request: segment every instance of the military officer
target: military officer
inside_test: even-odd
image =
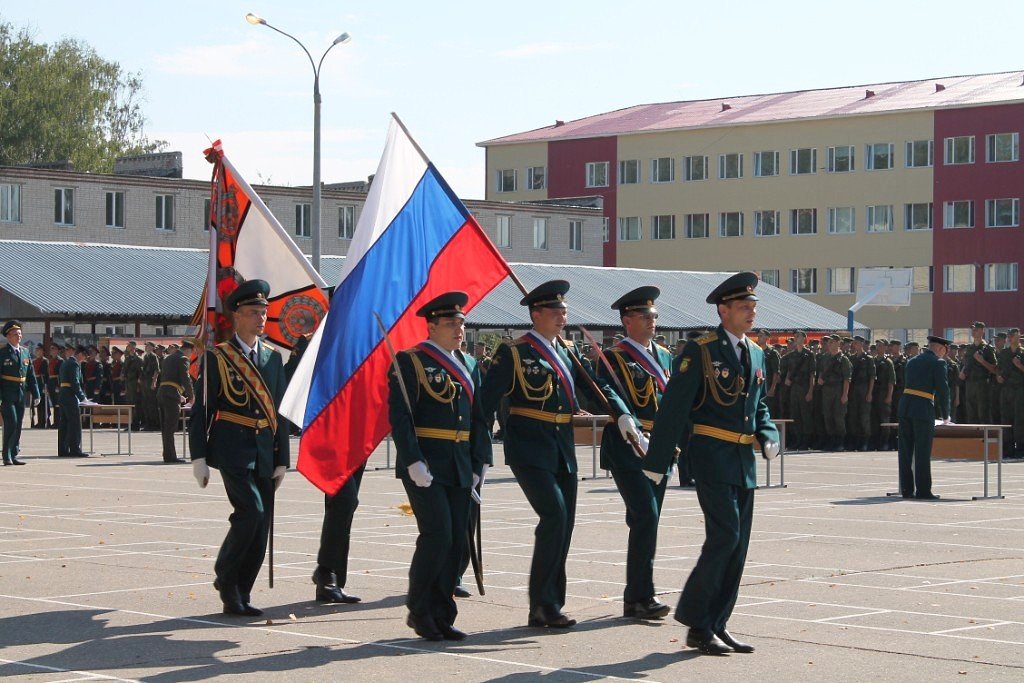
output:
[[[670,380],[655,420],[649,451],[641,464],[647,476],[658,483],[672,459],[678,440],[688,425],[693,425],[689,446],[698,499],[704,515],[706,538],[700,556],[684,588],[674,618],[689,627],[685,643],[705,654],[749,653],[755,648],[734,638],[726,627],[736,601],[750,537],[756,477],[754,442],[759,441],[767,458],[777,456],[779,435],[764,401],[766,389],[763,351],[746,336],[755,323],[757,274],[743,271],[728,278],[707,296],[707,302],[716,305],[721,322],[718,328],[686,347],[675,374]]]
[[[193,391],[192,380],[189,374],[189,358],[184,354],[192,352],[194,345],[190,340],[184,340],[181,348],[176,348],[163,359],[159,376],[157,396],[162,436],[163,462],[168,463],[182,462],[176,456],[175,437],[181,418],[180,409],[184,402],[193,400]]]
[[[626,522],[629,529],[626,562],[626,583],[623,596],[623,616],[645,619],[661,618],[669,613],[670,607],[656,598],[653,573],[658,527],[668,478],[655,485],[644,475],[637,452],[623,437],[617,425],[608,424],[604,430],[601,447],[601,468],[610,470],[626,507]],[[671,371],[672,359],[670,352],[652,341],[658,314],[654,304],[661,291],[657,287],[645,286],[633,290],[619,298],[611,307],[619,311],[626,336],[605,355],[620,385],[625,391],[624,400],[645,431],[650,431]],[[601,366],[598,375],[610,380],[608,368]]]
[[[847,445],[850,450],[867,451],[870,434],[870,415],[875,379],[875,365],[873,360],[865,351],[866,339],[860,335],[855,335],[852,339],[850,360],[852,365],[852,372],[847,417]]]
[[[991,421],[989,378],[996,373],[996,360],[994,350],[985,339],[986,326],[984,322],[976,321],[971,324],[972,344],[966,348],[963,365],[958,377],[965,382],[966,394],[961,398],[965,405],[965,419],[968,424],[987,424]]]
[[[914,498],[934,501],[940,497],[932,493],[931,466],[931,452],[936,412],[944,419],[949,419],[949,396],[946,363],[942,360],[948,350],[949,340],[936,336],[928,336],[928,347],[917,356],[908,361],[905,372],[906,384],[899,408],[899,470],[900,490],[903,498]]]
[[[794,420],[793,425],[794,438],[790,450],[809,449],[813,438],[814,429],[813,414],[813,388],[815,380],[815,360],[813,354],[805,347],[806,333],[798,330],[794,336],[794,345],[785,383],[789,390],[789,417]]]
[[[211,467],[219,469],[233,512],[229,518],[230,527],[215,561],[216,587],[223,605],[224,613],[239,616],[259,616],[263,612],[251,604],[251,592],[265,555],[273,507],[274,491],[281,485],[290,462],[288,423],[277,412],[285,390],[285,378],[282,356],[259,339],[266,326],[269,286],[263,279],[242,282],[225,300],[224,307],[232,316],[234,337],[206,352],[197,386],[201,387],[192,410],[189,433],[193,473],[201,488],[205,488],[209,481]]]
[[[35,348],[35,356],[32,362],[32,367],[38,391],[38,401],[36,401],[33,423],[34,428],[44,429],[49,427],[50,411],[50,399],[46,387],[47,368],[48,364],[45,352],[45,347],[41,344],[37,344]]]
[[[771,345],[768,330],[762,328],[759,332],[758,343],[764,351],[765,357],[766,385],[766,404],[772,417],[781,418],[777,392],[780,381],[780,366],[781,358],[779,354]]]
[[[563,280],[553,280],[540,285],[523,297],[520,304],[529,308],[533,328],[517,340],[500,346],[496,351],[480,392],[483,411],[488,415],[497,409],[503,395],[508,395],[510,404],[504,442],[506,460],[530,504],[539,517],[529,581],[529,626],[567,628],[577,623],[562,612],[566,591],[565,567],[574,524],[577,492],[577,465],[571,420],[578,407],[577,389],[593,392],[577,351],[559,336],[566,323],[567,307],[564,299],[570,284]],[[596,385],[610,403],[625,437],[639,440],[637,425],[623,402],[607,384],[599,380]],[[662,473],[668,472],[667,462]]]
[[[82,434],[80,402],[86,401],[81,366],[89,352],[85,346],[77,346],[60,366],[59,385],[60,420],[58,438],[58,457],[89,457],[82,450]]]
[[[160,429],[160,417],[157,405],[157,385],[161,362],[156,353],[156,344],[152,342],[145,342],[145,353],[142,359],[141,390],[142,414],[143,428],[148,431],[155,431]]]
[[[885,340],[878,340],[875,349],[874,359],[876,376],[870,408],[871,430],[871,447],[877,450],[886,449],[889,443],[889,428],[883,428],[881,424],[890,420],[891,411],[895,385],[895,370],[892,360],[887,356],[888,344]]]
[[[1004,446],[1005,456],[1017,458],[1024,454],[1024,353],[1020,345],[1020,328],[1011,328],[1008,332],[1007,344],[1000,350],[997,356],[999,374],[997,376],[997,381],[1000,386],[999,396],[1001,401],[1000,414],[1003,423],[1012,425]]]
[[[827,440],[822,450],[833,451],[844,450],[846,431],[846,417],[852,371],[852,366],[848,357],[839,350],[840,341],[838,336],[825,336],[822,341],[827,340],[827,357],[822,367],[822,373],[817,380],[821,388]]]
[[[0,416],[3,420],[2,457],[4,465],[25,465],[18,457],[20,450],[20,440],[24,416],[26,395],[32,395],[33,405],[39,404],[41,393],[28,350],[20,346],[23,335],[21,321],[11,320],[4,324],[0,332],[7,339],[7,345],[0,350]]]
[[[140,382],[142,374],[142,360],[137,353],[137,343],[132,340],[127,343],[122,373],[124,384],[124,400],[126,404],[134,406],[133,415],[133,428],[137,429],[141,422],[140,400],[141,392]]]
[[[401,375],[390,372],[389,416],[397,451],[396,475],[402,482],[416,518],[419,534],[409,572],[409,587],[406,602],[409,612],[407,623],[419,635],[428,640],[463,640],[467,635],[454,626],[458,610],[452,594],[459,578],[461,560],[466,554],[468,523],[472,502],[471,491],[484,478],[491,461],[491,444],[486,420],[475,395],[481,380],[479,368],[472,356],[460,349],[464,336],[466,292],[456,291],[439,295],[416,312],[427,321],[427,340],[397,355],[396,362]]]

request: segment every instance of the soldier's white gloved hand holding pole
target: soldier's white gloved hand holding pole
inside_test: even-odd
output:
[[[481,475],[473,474],[472,483],[472,488],[474,489],[481,488],[486,478],[489,467],[487,464],[483,464],[481,470]]]
[[[193,474],[200,488],[206,488],[209,482],[210,474],[210,469],[207,464],[205,458],[198,458],[193,461]]]
[[[617,419],[617,424],[623,439],[630,443],[634,440],[640,443],[640,434],[632,416],[627,414],[623,414]]]
[[[276,466],[273,472],[272,478],[274,482],[274,490],[277,491],[280,487],[283,482],[287,469],[285,466]]]
[[[773,441],[766,441],[762,447],[763,456],[766,460],[770,461],[777,457],[780,451],[780,445]]]
[[[430,487],[433,478],[426,464],[422,461],[418,461],[407,467],[408,474],[415,484],[420,487]]]

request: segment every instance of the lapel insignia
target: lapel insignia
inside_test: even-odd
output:
[[[437,368],[431,367],[425,367],[424,369],[428,375],[433,374],[437,371]]]
[[[764,379],[763,375],[763,371],[761,368],[757,368],[755,372],[756,381],[760,384],[761,383],[763,383]]]
[[[728,379],[730,372],[731,371],[727,368],[722,367],[720,371],[722,379]]]
[[[712,361],[712,365],[717,368],[722,365],[722,361]]]

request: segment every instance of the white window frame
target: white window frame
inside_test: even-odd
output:
[[[918,202],[914,203],[906,203],[904,206],[904,229],[907,231],[929,231],[933,230],[934,214],[934,206],[932,202]],[[927,227],[914,227],[914,215],[915,211],[914,207],[922,207],[926,207],[927,215]]]
[[[5,183],[0,185],[0,222],[11,223],[21,223],[21,205],[22,185],[15,183]]]
[[[1019,227],[1020,223],[1020,200],[1017,198],[1000,198],[986,200],[986,227],[991,228]],[[1010,202],[1010,212],[1011,222],[1007,223],[996,223],[995,219],[999,214],[997,203],[1005,203]]]
[[[856,234],[856,214],[855,207],[829,207],[828,212],[828,233],[832,235]],[[845,223],[849,229],[843,230],[839,230],[841,218],[846,218]]]
[[[755,237],[778,237],[781,233],[780,227],[781,217],[780,212],[776,210],[756,210],[754,213],[754,233]],[[773,231],[769,233],[765,233],[764,226],[764,218],[767,214],[772,216],[772,221]]]
[[[115,229],[125,229],[125,201],[126,195],[125,191],[109,190],[105,192],[105,200],[104,223],[105,227]]]
[[[791,289],[792,293],[800,295],[813,295],[817,294],[817,268],[799,268],[791,269]],[[801,291],[800,282],[801,278],[809,278],[809,291]]]
[[[568,222],[568,230],[569,234],[568,247],[571,252],[583,252],[583,220],[577,219],[570,219]]]
[[[602,219],[603,243],[609,243],[610,239],[610,217],[603,217]]]
[[[831,268],[827,268],[827,290],[829,295],[848,295],[852,294],[856,291],[855,284],[855,268],[851,267]],[[838,276],[843,275],[847,281],[845,289],[838,289],[837,279],[843,279]]]
[[[64,227],[74,227],[75,192],[74,188],[62,187],[54,188],[54,221],[56,225]]]
[[[355,205],[340,205],[338,208],[338,238],[344,240],[349,240],[353,239],[356,222],[355,215]]]
[[[743,237],[744,233],[744,213],[741,211],[732,211],[728,212],[719,212],[719,236],[723,238],[730,238]],[[731,218],[736,218],[737,234],[727,234],[727,228]]]
[[[309,203],[301,202],[294,205],[295,220],[294,227],[294,233],[296,237],[303,238],[311,238],[312,230],[312,205]]]
[[[501,193],[516,192],[518,185],[518,169],[498,169],[496,172],[496,192]]]
[[[175,196],[172,194],[156,194],[154,203],[155,207],[155,226],[158,231],[168,232],[172,232],[176,230],[175,219]]]
[[[674,182],[675,178],[675,166],[673,157],[660,157],[651,160],[650,175],[651,184],[661,184]]]
[[[790,175],[807,175],[816,174],[817,170],[817,148],[799,148],[790,150]],[[806,171],[799,171],[801,156],[810,153],[809,163],[810,161],[810,170]]]
[[[683,157],[684,182],[697,182],[704,181],[709,179],[709,160],[708,156],[696,155]],[[698,165],[693,160],[701,160],[699,165],[701,172],[700,177],[696,177],[695,169]]]
[[[754,152],[754,177],[774,177],[780,175],[779,162],[779,152],[773,150]],[[764,160],[767,154],[772,159],[771,164],[772,168],[770,173],[765,173]]]
[[[959,136],[947,137],[944,141],[944,165],[962,165],[975,163],[976,156],[975,149],[975,136],[970,135],[966,136]],[[969,140],[968,156],[968,160],[953,160],[956,151],[957,141]]]
[[[640,241],[642,233],[642,219],[638,216],[618,217],[618,228],[617,237],[619,242],[630,241]]]
[[[827,148],[827,173],[846,173],[855,171],[855,147],[852,145],[840,145]],[[847,154],[846,159],[849,167],[841,169],[837,168],[839,159],[839,150],[844,150]]]
[[[986,157],[987,163],[1006,163],[1019,161],[1019,132],[1010,133],[990,134],[986,136]],[[1001,159],[996,159],[997,144],[996,146],[997,138],[1010,136],[1011,140],[1011,158]]]
[[[496,245],[501,248],[511,248],[512,220],[512,215],[498,214],[496,217]]]
[[[621,185],[641,184],[641,166],[639,160],[633,159],[631,160],[620,160],[618,163],[618,184]]]
[[[708,213],[692,213],[684,215],[685,230],[684,237],[687,239],[708,239],[710,236],[710,230],[709,228],[710,218]],[[701,217],[703,224],[703,234],[695,234],[695,218]]]
[[[945,264],[943,267],[943,291],[946,293],[972,293],[976,291],[976,266],[973,264]],[[969,288],[965,289],[951,289],[951,280],[955,281],[959,272],[960,277],[969,279]]]
[[[943,212],[943,229],[967,229],[974,228],[976,219],[973,200],[953,200],[944,203]],[[969,223],[965,225],[954,225],[957,205],[967,205],[969,213]]]
[[[890,170],[895,168],[895,156],[893,143],[870,143],[866,145],[865,164],[866,171],[873,171]],[[884,155],[887,160],[887,165],[883,166],[876,165],[876,156],[881,148],[885,149]]]
[[[672,240],[676,239],[676,226],[675,215],[657,215],[651,216],[651,240]]]
[[[912,266],[913,273],[912,278],[912,294],[926,294],[933,293],[934,289],[934,266]]]
[[[777,287],[780,287],[780,273],[779,269],[762,269],[760,272],[760,277],[761,283]]]
[[[790,232],[791,236],[809,236],[818,234],[817,223],[817,208],[801,208],[799,209],[792,209],[790,215]],[[812,230],[809,232],[798,232],[797,228],[799,224],[799,217],[806,212],[810,212],[812,223]]]
[[[605,187],[609,187],[609,162],[605,161],[599,162],[587,162],[585,165],[585,187],[590,188]]]
[[[1018,290],[1018,274],[1019,268],[1017,262],[1011,262],[1007,263],[985,263],[984,292],[1013,292]],[[998,286],[998,280],[1007,278],[1011,281],[1007,286],[1003,287]],[[1001,277],[997,269],[1001,267],[1008,267],[1008,272]]]
[[[719,155],[719,173],[718,177],[720,180],[739,179],[743,179],[743,153],[728,153]],[[735,161],[734,165],[735,175],[727,175],[729,168],[730,160]]]
[[[869,205],[866,209],[866,233],[890,233],[894,231],[894,207],[891,205]]]
[[[526,190],[530,191],[539,190],[545,190],[547,186],[546,166],[534,166],[526,168],[527,182]],[[539,183],[538,181],[539,174]]]
[[[906,142],[905,151],[906,156],[905,163],[905,168],[926,168],[933,167],[934,163],[934,140],[915,140]],[[927,143],[927,163],[923,165],[914,163],[916,146]]]
[[[548,218],[544,217],[533,217],[533,249],[541,251],[547,251],[549,247],[549,231]]]

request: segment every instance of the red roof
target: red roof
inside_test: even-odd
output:
[[[1013,72],[946,77],[922,80],[770,94],[639,105],[481,142],[480,146],[594,137],[808,119],[866,115],[918,110],[949,108],[1024,101],[1024,72]]]

